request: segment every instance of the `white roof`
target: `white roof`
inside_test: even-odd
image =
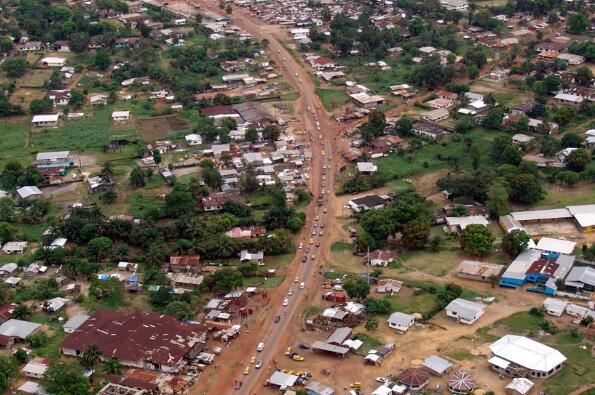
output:
[[[573,283],[585,283],[595,287],[595,269],[589,267],[583,266],[585,267],[574,267],[570,272],[566,278],[566,284],[573,285]]]
[[[71,318],[64,324],[64,328],[68,328],[76,330],[77,329],[87,320],[91,317],[90,316],[81,314],[77,314]]]
[[[38,362],[34,361],[31,361],[24,366],[22,370],[23,373],[28,373],[36,375],[43,375],[48,368],[49,366],[43,363]]]
[[[42,326],[36,323],[20,320],[14,319],[10,319],[2,324],[0,327],[0,334],[11,337],[16,337],[24,340],[28,336],[36,330]]]
[[[0,271],[4,272],[11,273],[17,269],[18,267],[19,266],[15,263],[7,263],[0,267]]]
[[[38,394],[38,395],[47,393],[39,384],[31,381],[27,381],[17,389],[19,390],[17,391],[32,394]]]
[[[559,100],[572,102],[579,103],[583,101],[582,97],[578,95],[565,93],[558,93],[555,97],[555,99]]]
[[[201,135],[197,134],[190,134],[185,136],[186,141],[202,141],[202,139]]]
[[[483,216],[477,215],[475,216],[449,217],[446,217],[446,221],[449,226],[460,226],[460,228],[464,230],[468,226],[474,224],[482,225],[487,226],[489,223],[487,219]]]
[[[431,355],[424,360],[423,366],[439,374],[442,374],[451,367],[454,365],[445,359],[435,355]]]
[[[383,102],[384,100],[383,96],[377,95],[371,95],[366,92],[359,92],[361,93],[352,94],[349,96],[353,99],[361,103],[365,104],[379,102]]]
[[[36,160],[46,160],[61,159],[68,158],[71,152],[67,151],[57,151],[55,152],[41,152],[36,155]]]
[[[510,389],[519,393],[523,395],[528,393],[531,389],[533,387],[534,383],[529,380],[525,378],[513,378],[512,382],[508,384],[505,388]]]
[[[536,249],[544,251],[566,254],[570,254],[573,252],[576,245],[576,242],[546,237],[542,237],[536,245]]]
[[[592,205],[567,206],[567,208],[574,217],[581,227],[587,227],[595,225],[595,204],[590,204]]]
[[[59,114],[43,114],[41,115],[34,115],[32,119],[32,123],[43,122],[54,122],[58,121],[59,117]]]
[[[371,162],[358,162],[357,165],[358,171],[363,172],[373,172],[377,171],[377,166],[375,165]]]
[[[298,378],[298,376],[287,374],[280,371],[275,371],[272,375],[268,380],[270,384],[282,387],[290,387],[294,385]]]
[[[114,111],[112,114],[112,118],[129,117],[130,111]]]
[[[457,298],[452,301],[446,306],[446,310],[452,311],[456,311],[458,315],[464,318],[472,318],[475,314],[477,312],[484,310],[486,306],[482,304],[471,301],[461,298]],[[467,316],[467,314],[468,313],[471,315]]]
[[[517,212],[513,212],[510,214],[514,220],[519,221],[524,221],[546,219],[554,219],[571,218],[572,216],[567,208],[562,208],[558,209],[537,210]]]
[[[555,298],[546,298],[543,303],[543,304],[547,311],[552,311],[550,312],[558,313],[561,315],[564,311],[568,303],[565,301]]]
[[[387,387],[388,386],[380,385],[375,391],[370,394],[373,395],[388,395],[393,393],[391,388]]]
[[[528,369],[536,371],[547,372],[566,361],[566,357],[557,350],[526,337],[513,335],[506,335],[489,346],[494,355],[503,359],[514,363]]]
[[[42,193],[38,187],[36,186],[25,186],[17,189],[17,193],[21,198],[25,198],[34,195],[41,195]]]
[[[395,312],[391,314],[387,320],[387,322],[396,324],[400,326],[408,326],[411,324],[415,317],[413,315],[400,312]]]

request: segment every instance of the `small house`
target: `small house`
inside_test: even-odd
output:
[[[454,366],[449,361],[436,355],[431,355],[425,359],[423,363],[423,367],[433,374],[437,376],[442,376],[450,370]]]
[[[32,127],[37,129],[42,128],[54,128],[58,126],[59,114],[47,114],[45,115],[34,115],[31,122]]]
[[[47,67],[64,67],[66,60],[65,58],[55,57],[45,57],[40,60],[42,66]]]
[[[411,390],[418,391],[424,388],[428,384],[429,380],[429,373],[423,368],[409,368],[404,371],[398,376],[398,382],[406,386]]]
[[[19,254],[23,254],[26,249],[28,245],[28,242],[24,241],[9,241],[2,247],[2,251],[6,254],[11,255]]]
[[[69,320],[64,323],[63,329],[65,333],[72,333],[77,329],[86,321],[90,318],[90,316],[81,314],[77,314],[69,319]]]
[[[387,322],[389,327],[397,330],[402,332],[406,332],[415,322],[415,318],[413,315],[400,312],[394,312],[388,317]]]
[[[370,266],[381,266],[386,267],[390,263],[394,262],[395,255],[393,251],[387,250],[375,250],[370,253],[369,262]]]
[[[49,367],[49,360],[46,358],[35,358],[29,362],[23,367],[22,371],[23,375],[29,378],[37,379],[41,379],[44,375],[46,371]]]
[[[457,322],[460,323],[468,324],[468,325],[472,324],[476,321],[485,313],[486,309],[485,305],[460,298],[457,298],[449,303],[446,308],[446,313],[448,317],[456,318]]]
[[[114,111],[111,116],[112,122],[112,123],[119,124],[124,124],[128,123],[130,116],[130,111]]]

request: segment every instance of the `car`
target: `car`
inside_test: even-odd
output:
[[[234,382],[234,388],[235,390],[239,390],[240,389],[242,385],[242,381],[236,380]]]
[[[323,156],[325,156],[325,152],[323,149],[321,152],[322,157]]]
[[[320,229],[319,236],[323,236],[324,232],[321,230]]]
[[[293,295],[293,289],[289,289],[288,294],[289,296]]]
[[[324,223],[321,223],[320,228],[324,229],[325,225]]]
[[[258,344],[257,348],[257,352],[262,352],[264,348],[264,346],[265,346],[263,342],[262,342]]]
[[[258,360],[255,365],[254,367],[257,369],[260,369],[263,365],[263,360]]]
[[[302,262],[303,263],[307,262],[307,256],[304,255],[304,257],[303,255],[301,260]]]
[[[243,374],[246,375],[248,375],[250,372],[250,368],[248,365],[244,370]]]
[[[312,255],[311,258],[311,260],[316,260],[316,255]]]
[[[254,364],[256,360],[256,358],[254,355],[252,358],[251,356],[250,363],[250,364]]]
[[[327,213],[327,208],[324,208],[323,211],[323,213]]]
[[[299,282],[299,278],[296,276],[294,279],[294,283],[298,283]]]
[[[275,315],[274,322],[275,323],[279,323],[281,318],[278,314],[276,317]]]
[[[387,383],[390,381],[385,377],[377,377],[374,379],[378,382],[383,383]]]
[[[300,343],[299,346],[299,348],[304,349],[310,349],[310,345],[306,343]]]
[[[305,253],[308,254],[310,250],[308,245],[305,250]]]
[[[354,388],[357,389],[361,388],[361,382],[354,382],[349,385],[350,388]]]
[[[300,242],[298,246],[298,249],[302,249],[303,247],[303,243]]]
[[[319,134],[318,138],[320,139],[324,138],[322,136],[322,134]]]
[[[316,229],[313,228],[311,233],[312,235],[316,235]]]
[[[285,57],[282,58],[284,59],[282,60],[287,61],[287,58]]]
[[[309,244],[313,244],[314,242],[313,238],[310,238],[309,243]]]
[[[324,289],[330,289],[332,288],[330,284],[323,284],[322,287]]]
[[[326,176],[324,174],[322,177],[322,180],[326,180]]]
[[[320,247],[320,241],[317,241],[316,243],[316,247]]]
[[[315,221],[319,221],[319,219],[320,219],[318,215],[315,216]]]
[[[301,356],[296,354],[297,355],[293,355],[292,358],[295,361],[304,361],[304,357]]]
[[[277,53],[280,53],[280,51],[281,50],[277,49]]]
[[[285,355],[288,356],[291,354],[291,347],[288,347],[285,352]]]
[[[313,225],[314,227],[318,227],[318,223],[316,221]]]
[[[284,299],[282,304],[283,306],[287,306],[289,302],[288,299]]]
[[[301,83],[302,83],[302,79],[300,78],[297,80]]]
[[[322,168],[325,169],[328,167],[325,165],[323,165]]]
[[[299,284],[299,288],[301,289],[304,289],[305,285],[304,282],[302,282]]]
[[[298,77],[298,73],[296,73],[298,72],[294,73],[295,77]]]

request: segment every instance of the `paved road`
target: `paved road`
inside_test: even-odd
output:
[[[261,393],[261,388],[277,359],[284,358],[283,351],[297,333],[301,310],[307,303],[308,294],[313,294],[320,285],[316,275],[330,249],[330,235],[334,225],[334,217],[328,214],[334,212],[331,208],[335,202],[334,193],[322,195],[322,191],[334,191],[333,175],[338,165],[337,135],[340,129],[329,117],[315,92],[316,88],[310,76],[277,39],[278,28],[265,25],[260,21],[250,16],[245,9],[235,8],[231,17],[232,23],[260,40],[267,39],[271,56],[282,69],[285,78],[300,95],[293,105],[312,151],[312,161],[310,169],[310,189],[313,195],[313,201],[306,210],[307,219],[305,229],[297,238],[304,244],[304,249],[299,249],[294,260],[291,264],[285,282],[272,293],[271,298],[272,306],[264,323],[260,328],[251,327],[251,335],[255,349],[242,350],[241,360],[235,361],[226,360],[225,364],[231,375],[218,371],[219,380],[209,389],[209,393],[214,395],[227,394],[248,395]],[[203,1],[198,2],[201,8],[222,14],[217,1]],[[263,368],[257,370],[248,362],[253,355],[264,362]],[[266,345],[262,352],[256,354],[256,344],[262,341]],[[320,226],[314,228],[314,222],[325,225],[323,236],[319,236]],[[242,381],[242,387],[235,392],[233,388],[235,380]],[[325,200],[324,206],[318,206],[316,202],[321,195]],[[174,3],[173,7],[188,9],[186,4]],[[320,241],[320,247],[308,244],[311,237],[315,243]],[[250,366],[250,373],[243,376],[243,371],[245,366]],[[281,301],[286,298],[290,301],[288,306],[282,306]],[[326,180],[322,180],[323,166],[325,166]],[[276,316],[280,317],[280,323],[273,323]],[[307,255],[307,263],[302,263],[303,255]],[[293,296],[288,296],[288,289],[293,289]],[[300,281],[305,283],[304,289],[299,288]],[[311,229],[316,229],[317,235],[311,235]],[[310,251],[308,255],[304,251],[307,246]],[[328,208],[328,213],[324,213],[324,208]],[[316,255],[316,259],[312,261],[312,255]]]

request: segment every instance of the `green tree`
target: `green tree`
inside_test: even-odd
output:
[[[492,249],[492,245],[495,239],[487,227],[477,224],[473,224],[466,227],[461,234],[459,239],[461,246],[466,253],[473,255],[479,256],[487,254]]]
[[[131,171],[129,181],[130,184],[134,189],[142,187],[146,185],[145,177],[145,173],[144,172],[140,167],[136,166]]]
[[[173,191],[166,195],[165,200],[165,211],[168,216],[174,218],[182,217],[185,215],[191,214],[194,211],[196,203],[192,193],[184,190],[176,189],[177,184]]]
[[[489,187],[487,193],[486,206],[489,210],[492,217],[496,218],[509,212],[509,207],[508,202],[509,198],[509,194],[504,180],[500,178],[495,180]]]
[[[121,375],[121,365],[118,359],[113,357],[109,357],[111,358],[107,358],[104,364],[104,369],[107,374]]]
[[[153,159],[158,166],[161,163],[162,159],[161,153],[158,149],[154,149],[152,152],[152,155]]]
[[[590,22],[583,12],[577,12],[570,15],[568,20],[567,29],[568,32],[574,34],[583,34],[590,25]]]
[[[100,237],[96,237],[89,241],[86,251],[88,256],[94,260],[94,261],[98,262],[110,256],[112,252],[113,245],[112,240],[106,237],[102,236]]]
[[[567,148],[573,148],[580,147],[583,141],[583,138],[577,134],[572,132],[566,134],[562,137],[561,142],[562,147]]]
[[[502,249],[512,256],[515,256],[526,249],[528,245],[530,238],[528,234],[524,230],[516,229],[510,232],[505,234],[502,240]]]
[[[178,320],[185,321],[195,319],[195,313],[188,303],[183,301],[171,301],[164,310],[164,314],[175,316]]]
[[[373,317],[368,317],[365,322],[364,325],[365,329],[368,331],[374,331],[378,329],[378,326],[379,324],[377,319]]]
[[[13,310],[12,314],[12,318],[26,321],[30,319],[32,315],[32,311],[31,310],[27,305],[20,303],[18,303]]]
[[[87,51],[89,43],[89,37],[86,33],[78,32],[71,35],[69,45],[70,49],[77,54],[81,54]]]
[[[400,118],[395,122],[395,133],[401,136],[407,136],[411,134],[411,131],[413,127],[413,123],[411,119],[406,116],[404,116]]]
[[[271,141],[271,142],[275,141],[279,138],[281,131],[277,125],[275,124],[269,124],[268,126],[267,124],[263,130],[263,137],[267,140]]]
[[[8,58],[3,62],[1,67],[3,71],[5,71],[8,77],[14,79],[22,77],[28,70],[30,66],[26,59],[22,57],[15,57],[13,58]]]
[[[10,381],[18,377],[18,368],[15,363],[15,360],[7,356],[0,356],[0,392],[5,393],[10,386]]]
[[[204,283],[208,290],[223,292],[228,292],[241,286],[243,282],[243,276],[237,269],[227,267],[216,271],[206,276],[204,280]]]
[[[218,189],[221,185],[222,181],[222,177],[219,172],[216,168],[207,168],[202,171],[202,176],[204,183],[208,186],[213,189]]]
[[[94,64],[99,70],[104,71],[108,69],[111,63],[111,61],[110,56],[108,52],[104,50],[100,50],[96,52],[94,59]]]
[[[365,281],[359,278],[350,278],[343,283],[343,287],[350,298],[359,299],[365,299],[369,295],[370,289],[370,285]]]
[[[37,99],[33,99],[29,104],[29,110],[31,114],[50,113],[53,109],[53,102],[47,97],[43,97],[45,98]]]
[[[83,374],[81,366],[76,362],[68,364],[63,362],[56,362],[49,367],[40,381],[41,386],[48,392],[55,395],[88,395],[90,387],[88,379]]]
[[[583,85],[587,85],[591,82],[593,78],[593,74],[591,69],[590,68],[585,66],[581,66],[576,69],[576,78],[579,84]]]
[[[431,228],[428,222],[417,220],[413,220],[405,224],[401,233],[402,233],[401,243],[407,248],[412,250],[424,248],[430,237]]]
[[[504,115],[504,111],[501,107],[497,106],[495,107],[491,107],[488,112],[486,116],[482,119],[482,126],[489,129],[494,129],[496,130],[501,128]]]
[[[85,100],[85,98],[84,94],[80,91],[76,90],[72,90],[71,93],[71,97],[69,101],[69,105],[76,109],[77,109],[81,108],[84,104]]]
[[[532,204],[543,198],[545,194],[539,181],[533,174],[521,174],[512,179],[510,186],[510,198],[514,201],[523,204]]]
[[[94,367],[101,358],[102,354],[97,344],[89,344],[84,350],[81,359],[81,364],[85,367],[89,369],[93,369]]]
[[[568,157],[566,162],[568,169],[576,172],[580,172],[584,170],[591,161],[591,154],[587,150],[579,148],[571,152]]]
[[[113,164],[109,161],[104,161],[100,170],[100,175],[105,178],[107,179],[111,179],[113,177],[114,173]]]
[[[247,141],[254,142],[258,141],[258,132],[256,128],[252,127],[251,127],[247,129],[245,134],[245,138]]]

